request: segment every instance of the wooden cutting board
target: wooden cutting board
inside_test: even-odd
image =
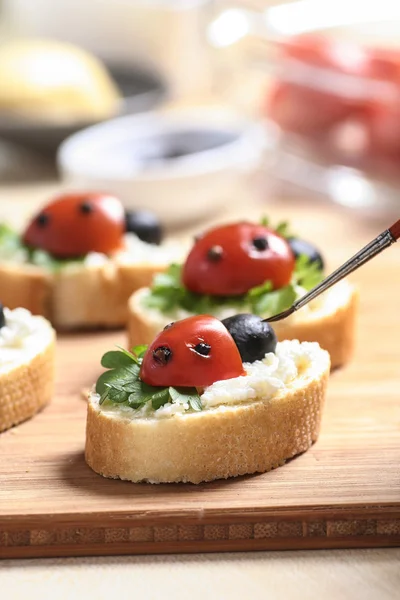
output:
[[[271,549],[400,546],[400,344],[399,295],[400,247],[394,246],[361,269],[355,277],[362,293],[356,356],[349,366],[332,374],[320,440],[307,452],[271,473],[199,485],[137,485],[102,478],[91,471],[83,459],[86,402],[79,391],[92,384],[99,372],[99,359],[103,352],[124,341],[123,333],[60,336],[58,351],[57,393],[51,405],[34,419],[0,435],[0,557],[29,557]],[[298,229],[328,251],[330,267],[337,265],[379,232],[382,226],[371,224],[367,227],[356,219],[350,220],[329,207],[290,206],[274,208],[275,215],[291,217]]]

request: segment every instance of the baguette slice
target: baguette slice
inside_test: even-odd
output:
[[[2,302],[10,308],[24,307],[34,314],[46,317],[60,330],[100,328],[113,328],[125,326],[128,318],[127,303],[131,294],[140,287],[151,285],[154,275],[166,269],[166,263],[149,263],[125,264],[109,261],[103,264],[86,265],[82,264],[72,264],[54,273],[45,268],[23,263],[0,262],[0,286]]]
[[[103,476],[138,482],[160,483],[179,482],[191,482],[196,484],[217,479],[268,471],[281,465],[290,458],[307,450],[318,437],[330,365],[329,355],[316,344],[312,344],[311,361],[285,386],[267,398],[258,398],[237,404],[226,404],[206,409],[201,412],[191,412],[159,418],[154,414],[147,417],[135,418],[131,409],[117,405],[106,407],[100,406],[98,396],[90,393],[88,405],[85,454],[87,462],[92,469]]]
[[[345,281],[339,283],[314,302],[314,306],[312,310],[305,307],[283,321],[272,323],[279,341],[286,339],[297,339],[301,341],[315,341],[330,354],[332,369],[341,366],[350,360],[353,353],[355,340],[355,326],[358,304],[358,292],[354,286]],[[143,288],[133,293],[129,300],[128,309],[128,336],[129,348],[142,344],[149,344],[159,332],[170,322],[175,319],[156,310],[144,308],[142,301],[149,292],[148,288]],[[190,315],[186,313],[177,318],[183,318]],[[241,311],[236,309],[233,314]],[[218,313],[212,316],[219,317]],[[230,315],[225,314],[222,318]]]
[[[49,403],[53,395],[54,379],[55,333],[50,324],[40,317],[35,317],[41,320],[41,327],[34,333],[29,347],[18,349],[20,356],[7,366],[0,363],[0,432],[1,432],[30,418],[42,408]]]
[[[21,263],[0,262],[0,280],[1,300],[3,304],[11,309],[21,307],[25,308],[35,315],[40,315],[46,318],[51,318],[51,310],[53,287],[54,284],[52,275],[43,268],[33,265]]]

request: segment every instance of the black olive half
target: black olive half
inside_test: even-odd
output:
[[[0,303],[0,328],[4,327],[5,325],[5,321],[4,308],[3,304]]]
[[[152,212],[139,210],[137,211],[126,211],[125,216],[125,223],[126,231],[136,234],[138,238],[147,243],[157,245],[161,243],[163,236],[163,232],[161,224],[158,218]]]
[[[298,238],[292,237],[287,239],[287,240],[296,259],[301,255],[306,255],[311,263],[316,263],[321,270],[325,269],[324,268],[324,262],[322,257],[319,251],[310,243]]]
[[[261,317],[250,314],[240,314],[221,320],[233,338],[239,350],[243,362],[247,362],[252,363],[258,360],[262,360],[267,352],[275,352],[277,343],[277,338],[275,333],[269,323],[263,321]]]

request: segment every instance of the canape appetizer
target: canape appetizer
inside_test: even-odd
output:
[[[160,224],[154,215],[144,212],[125,212],[121,203],[115,196],[91,192],[87,193],[70,193],[59,197],[43,208],[31,221],[21,235],[4,225],[0,226],[0,286],[3,302],[11,308],[22,306],[34,313],[48,317],[57,328],[63,329],[124,326],[127,319],[127,300],[134,290],[150,284],[154,275],[166,269],[169,262],[182,254],[181,246],[168,243],[160,245],[162,232]]]
[[[239,312],[248,312],[266,318],[289,308],[293,302],[317,284],[324,277],[324,261],[320,253],[312,244],[291,235],[283,224],[274,230],[266,224],[240,222],[212,229],[196,241],[182,266],[173,264],[166,273],[155,277],[152,287],[138,290],[130,297],[128,328],[130,346],[149,343],[168,322],[205,312],[222,320],[227,319]],[[357,305],[357,292],[349,282],[343,281],[296,313],[274,326],[279,340],[294,339],[317,342],[330,353],[333,367],[340,366],[350,359],[354,344],[354,328]]]
[[[0,305],[0,433],[30,418],[50,401],[53,393],[54,375],[54,358],[55,332],[47,320],[39,316],[32,316],[30,312],[22,308],[11,310]]]
[[[280,466],[288,459],[308,449],[318,436],[330,364],[329,354],[316,343],[293,341],[278,342],[272,327],[255,315],[243,314],[231,319],[227,326],[215,317],[204,315],[194,316],[169,324],[152,342],[149,347],[141,346],[130,352],[124,350],[107,352],[102,359],[102,364],[107,370],[101,375],[89,396],[86,438],[86,461],[93,470],[106,477],[141,482],[200,482],[266,471]]]

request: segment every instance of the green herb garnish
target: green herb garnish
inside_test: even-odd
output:
[[[266,281],[261,285],[253,288],[246,294],[239,296],[223,297],[195,294],[184,287],[181,280],[181,266],[176,264],[171,265],[166,273],[155,276],[149,295],[145,297],[143,301],[146,307],[155,309],[166,314],[172,314],[176,310],[181,309],[190,313],[201,314],[214,314],[225,307],[237,307],[238,311],[247,312],[266,317],[280,312],[290,307],[299,295],[297,290],[299,286],[307,291],[311,289],[323,279],[323,273],[316,263],[310,263],[308,257],[300,256],[296,261],[291,284],[274,291],[270,281]]]
[[[309,291],[323,279],[323,273],[317,263],[312,263],[307,256],[299,256],[296,261],[294,272],[290,284],[275,291],[270,281],[266,281],[261,285],[253,288],[246,294],[239,296],[224,297],[196,294],[188,290],[183,286],[181,278],[182,265],[172,264],[166,272],[155,276],[150,292],[142,301],[146,307],[155,309],[174,318],[174,312],[180,309],[194,314],[214,314],[225,307],[236,307],[238,312],[250,312],[260,316],[267,317],[280,312],[290,307],[299,295],[299,287]],[[287,222],[281,222],[272,228],[268,216],[263,216],[260,222],[263,226],[269,226],[280,235],[286,238],[294,237]]]
[[[323,271],[316,262],[310,262],[309,258],[305,255],[301,255],[297,258],[293,278],[294,284],[302,287],[308,291],[310,290],[323,280]]]
[[[21,237],[18,233],[6,224],[0,224],[0,259],[11,261],[20,254],[27,263],[42,267],[54,272],[58,271],[67,265],[75,263],[81,263],[85,257],[74,259],[57,259],[47,252],[43,250],[27,246],[23,244]]]
[[[100,405],[105,402],[123,404],[135,409],[139,409],[147,403],[151,403],[152,408],[156,410],[168,403],[184,402],[189,404],[190,408],[195,411],[203,410],[201,400],[196,388],[174,387],[157,387],[146,384],[140,378],[140,366],[147,348],[146,346],[137,346],[130,352],[122,348],[105,353],[101,360],[101,365],[107,369],[97,380],[95,391],[101,396]]]
[[[220,297],[197,294],[186,289],[181,282],[181,277],[182,265],[172,264],[165,273],[162,273],[155,276],[150,294],[146,299],[146,306],[168,314],[176,309],[182,309],[191,313],[202,314],[211,314],[217,309],[226,305],[236,305],[240,307],[242,303],[241,297],[234,296],[230,297]]]
[[[265,227],[271,227],[271,229],[283,237],[286,238],[294,237],[293,233],[291,232],[289,223],[287,221],[283,221],[279,222],[276,226],[272,226],[269,217],[264,215],[260,220],[260,224]]]

